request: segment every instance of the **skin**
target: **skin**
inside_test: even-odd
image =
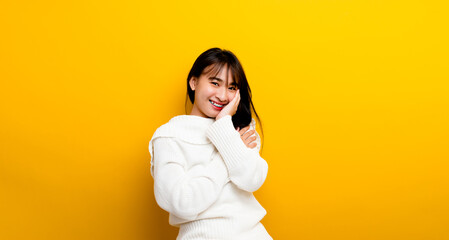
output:
[[[240,93],[236,86],[232,85],[234,83],[230,69],[225,65],[218,74],[214,80],[211,72],[204,74],[212,66],[208,66],[198,78],[192,77],[189,81],[191,89],[195,91],[195,100],[190,115],[194,115],[203,117],[219,119],[227,115],[233,116],[236,112],[240,99]],[[256,140],[256,136],[252,136],[255,132],[255,130],[249,130],[249,126],[241,129],[236,129],[240,134],[242,140],[248,148],[253,148],[257,146]],[[209,100],[211,100],[221,105],[224,105],[222,109],[215,109]]]

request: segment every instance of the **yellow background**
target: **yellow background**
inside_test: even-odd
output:
[[[449,167],[448,6],[446,1],[374,0],[370,1],[340,0],[258,1],[10,1],[0,3],[0,229],[0,239],[175,239],[178,230],[168,225],[168,214],[158,207],[154,199],[153,184],[149,169],[148,143],[156,128],[176,115],[184,114],[187,74],[197,56],[212,46],[232,50],[243,63],[253,94],[253,100],[263,123],[265,138],[262,156],[270,165],[265,185],[254,194],[268,212],[262,222],[274,239],[321,239],[438,240],[449,239]]]

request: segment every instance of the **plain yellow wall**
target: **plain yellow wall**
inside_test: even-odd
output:
[[[103,1],[1,1],[0,7],[0,239],[175,239],[178,230],[168,225],[168,214],[158,207],[154,199],[148,145],[154,130],[175,115],[184,114],[187,74],[197,56],[210,47],[221,47],[232,51],[241,59],[253,92],[253,100],[263,123],[265,138],[262,156],[269,164],[268,179],[255,195],[268,212],[262,222],[274,239],[335,240],[398,240],[449,240],[449,167],[448,6],[446,1],[379,0],[375,1],[331,0],[269,1]]]

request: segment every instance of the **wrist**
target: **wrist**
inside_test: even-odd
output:
[[[233,117],[229,114],[226,114],[222,115],[218,114],[220,115],[217,115],[215,119],[216,121],[226,116],[230,116]]]

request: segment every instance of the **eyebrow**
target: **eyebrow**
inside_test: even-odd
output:
[[[223,82],[223,80],[217,77],[209,77],[210,80],[216,80],[220,82]],[[232,83],[231,84],[231,85],[236,86],[238,85],[234,82]]]

